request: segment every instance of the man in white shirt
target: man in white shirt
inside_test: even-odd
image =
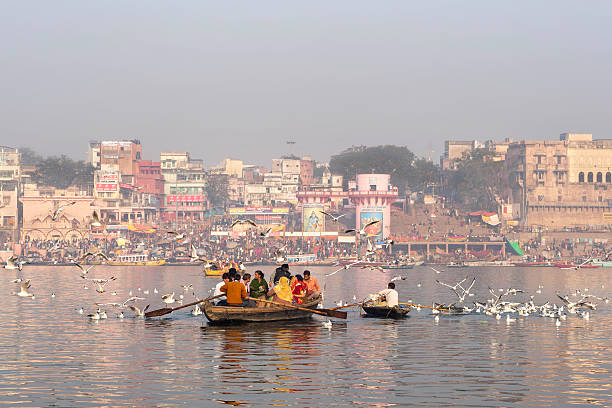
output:
[[[222,278],[222,280],[215,286],[215,290],[213,296],[217,296],[225,293],[220,290],[226,283],[230,282],[229,281],[229,274],[227,273],[223,273]]]
[[[388,288],[383,290],[378,293],[379,297],[379,301],[386,301],[386,307],[393,307],[398,306],[398,293],[395,289],[395,285],[392,281],[388,284]]]

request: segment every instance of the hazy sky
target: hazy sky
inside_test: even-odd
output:
[[[324,161],[349,145],[405,144],[419,155],[439,157],[445,139],[555,139],[564,131],[592,132],[596,138],[611,138],[610,99],[612,92],[612,2],[538,1],[351,1],[57,1],[3,1],[0,16],[0,132],[2,145],[29,146],[44,154],[64,154],[83,159],[89,140],[141,139],[145,158],[159,160],[160,150],[189,151],[193,157],[204,159],[206,166],[215,165],[226,156],[269,166],[271,159],[292,151]],[[296,146],[287,146],[286,140],[296,140]]]

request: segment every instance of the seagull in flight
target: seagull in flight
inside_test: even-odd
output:
[[[15,255],[13,255],[7,259],[5,265],[3,265],[3,268],[8,270],[12,270],[17,269],[20,271],[23,269],[23,265],[29,262],[25,261],[18,261],[18,257]]]
[[[172,235],[174,236],[173,240],[175,240],[179,241],[185,238],[186,236],[186,234],[184,233],[179,233],[175,231],[166,231],[167,233]]]
[[[34,297],[34,295],[26,290],[30,288],[30,280],[28,279],[20,283],[20,291],[18,292],[12,292],[12,294],[21,297]]]
[[[361,261],[356,261],[356,262],[345,265],[341,268],[335,271],[325,275],[326,277],[331,276],[343,270],[347,270],[351,267],[357,264],[361,263]]]
[[[195,262],[200,261],[206,262],[207,260],[203,258],[199,257],[198,253],[197,255],[197,250],[193,244],[191,244],[190,260],[188,261],[191,263]]]
[[[375,220],[369,222],[358,231],[355,229],[349,229],[345,230],[345,233],[358,232],[359,235],[363,236],[367,236],[368,234],[366,231],[367,228],[371,226],[380,222],[380,220]]]
[[[269,237],[270,233],[272,232],[272,228],[270,227],[264,231],[260,232],[259,236],[266,238],[264,237]]]
[[[242,224],[247,224],[253,227],[257,227],[257,224],[253,221],[249,219],[238,219],[233,222],[232,222],[231,226],[232,228],[237,225],[239,224],[244,225]]]
[[[103,224],[102,223],[97,212],[97,211],[94,210],[92,216],[92,222],[89,224],[93,227],[102,227]]]
[[[150,305],[148,305],[142,310],[135,306],[131,305],[128,307],[135,313],[137,317],[144,317],[145,313],[148,309]]]
[[[95,265],[88,266],[90,267],[86,269],[84,269],[86,268],[77,262],[75,262],[74,265],[78,267],[81,271],[81,275],[84,276],[88,274],[88,273]]]
[[[105,287],[107,283],[116,279],[113,275],[109,278],[105,279],[91,278],[87,278],[86,276],[82,275],[81,276],[84,280],[88,280],[93,282],[97,285],[96,292],[100,293],[104,293],[105,291],[104,287]]]
[[[384,269],[380,266],[364,265],[366,266],[361,266],[361,269],[366,269],[374,271],[385,272]]]
[[[333,223],[338,223],[340,218],[346,215],[347,214],[342,214],[338,216],[334,216],[331,214],[324,211],[319,210],[319,212],[329,217]]]
[[[174,292],[171,294],[167,294],[162,296],[162,302],[166,304],[170,304],[175,302],[177,300],[175,299],[174,298],[175,294]]]
[[[72,201],[65,204],[56,207],[52,213],[52,217],[51,217],[53,221],[57,221],[58,218],[60,214],[66,207],[76,204],[76,201]]]
[[[101,251],[95,252],[88,251],[82,258],[84,260],[85,260],[89,257],[95,257],[93,258],[100,257],[106,260],[107,261],[109,261],[109,259],[106,254],[102,253]]]

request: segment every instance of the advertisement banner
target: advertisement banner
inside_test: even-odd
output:
[[[118,187],[119,186],[115,183],[97,183],[96,186],[96,190],[100,192],[104,192],[117,191]]]
[[[360,214],[360,227],[362,228],[367,224],[372,221],[379,220],[379,222],[368,227],[366,231],[368,237],[376,237],[382,240],[383,238],[383,213],[381,212],[362,211]]]
[[[320,212],[325,210],[323,206],[314,206],[312,207],[303,207],[303,232],[309,232],[320,233],[324,231],[324,215]]]
[[[168,203],[183,202],[204,202],[205,200],[205,196],[203,195],[170,195],[166,196],[167,200],[165,201]]]
[[[229,209],[229,214],[234,215],[262,215],[271,214],[286,215],[289,211],[289,207],[233,207]]]

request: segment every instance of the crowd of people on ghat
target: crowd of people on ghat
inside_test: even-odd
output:
[[[217,302],[218,306],[251,307],[265,307],[269,305],[268,301],[279,304],[298,305],[305,303],[310,299],[317,299],[322,291],[317,281],[311,274],[309,270],[304,270],[302,274],[291,275],[288,264],[277,267],[274,276],[267,282],[263,271],[257,269],[252,277],[250,273],[245,273],[241,276],[237,268],[232,268],[222,275],[222,280],[216,286],[213,296],[221,297],[225,296],[225,298]]]

